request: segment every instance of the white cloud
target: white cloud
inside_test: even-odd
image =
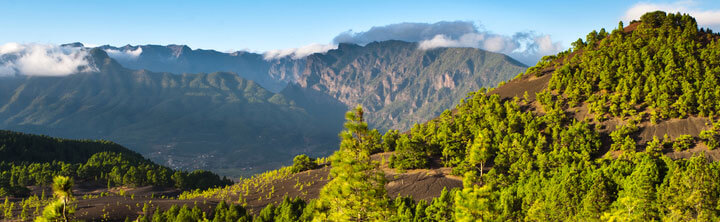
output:
[[[541,54],[551,54],[556,53],[564,48],[563,47],[559,42],[553,42],[550,36],[548,35],[543,35],[545,36],[541,36],[535,37],[535,43],[537,43],[538,48],[538,52]]]
[[[533,32],[518,32],[511,36],[496,34],[480,29],[473,22],[463,21],[442,21],[434,23],[400,23],[373,27],[366,31],[356,32],[350,30],[339,34],[333,38],[332,44],[312,44],[298,48],[272,50],[264,53],[264,59],[269,60],[287,57],[298,59],[314,53],[323,53],[337,48],[339,43],[349,43],[363,45],[373,42],[392,40],[399,40],[409,42],[419,42],[418,49],[423,50],[444,47],[466,47],[477,48],[509,55],[526,64],[533,65],[543,56],[557,53],[564,49],[559,42],[553,42],[549,35],[539,35]]]
[[[291,58],[296,59],[302,58],[315,53],[324,53],[330,50],[338,48],[336,44],[322,44],[314,43],[312,44],[297,48],[283,49],[275,50],[271,50],[264,53],[264,59],[267,60],[277,59],[290,56]]]
[[[682,13],[686,13],[696,18],[699,26],[704,27],[710,27],[715,29],[720,28],[720,10],[703,9],[699,7],[697,3],[693,1],[676,1],[678,2],[666,3],[638,3],[629,8],[625,13],[622,19],[628,21],[637,20],[645,13],[659,10],[671,13],[681,12]]]
[[[467,47],[478,48],[511,56],[527,65],[533,65],[544,55],[554,54],[564,49],[559,42],[553,42],[549,35],[539,35],[533,32],[518,32],[511,36],[496,34],[479,28],[473,22],[463,21],[443,21],[435,23],[401,23],[374,27],[364,32],[356,32],[348,31],[340,34],[333,39],[334,43],[352,43],[363,45],[374,41],[399,40],[419,43],[418,48],[422,50],[445,47]]]
[[[7,43],[0,46],[0,76],[24,75],[39,76],[61,76],[81,72],[95,71],[95,68],[91,67],[88,58],[88,52],[85,48],[67,47],[62,47],[57,45],[43,44],[29,44]]]
[[[142,52],[142,47],[138,47],[134,50],[127,49],[119,50],[110,48],[104,49],[108,56],[114,59],[118,60],[122,60],[126,61],[135,60],[139,57]]]
[[[447,38],[456,39],[465,34],[476,32],[477,28],[474,23],[465,21],[443,21],[434,23],[400,23],[381,26],[375,26],[366,31],[360,32],[353,32],[352,30],[341,33],[333,39],[333,43],[352,43],[360,45],[364,45],[374,41],[399,40],[410,42],[417,42],[431,39],[439,35],[443,35]]]
[[[558,42],[553,42],[549,35],[537,35],[533,33],[518,33],[512,36],[499,35],[486,32],[473,32],[464,34],[458,38],[454,39],[442,34],[434,36],[432,39],[420,41],[418,47],[422,50],[427,50],[435,48],[448,47],[467,47],[478,48],[493,52],[502,53],[513,57],[526,64],[531,65],[535,64],[541,56],[555,54],[563,49],[562,45]]]

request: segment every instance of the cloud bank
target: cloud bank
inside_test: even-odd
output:
[[[698,23],[699,26],[704,27],[709,27],[713,29],[720,29],[720,10],[701,9],[696,2],[690,1],[676,1],[678,2],[666,3],[638,3],[629,8],[625,13],[622,19],[628,21],[637,20],[645,13],[659,10],[671,13],[681,12],[682,13],[686,13],[694,17]]]
[[[449,38],[456,39],[467,33],[477,32],[477,28],[472,22],[458,21],[443,21],[431,24],[425,23],[401,23],[382,26],[376,26],[364,32],[353,32],[352,30],[341,33],[333,39],[333,43],[352,43],[360,45],[364,45],[374,41],[399,40],[411,42],[419,42],[425,40],[431,39],[439,35],[443,35]]]
[[[138,47],[134,50],[127,49],[121,50],[109,48],[104,49],[104,50],[108,55],[110,57],[117,60],[130,61],[137,60],[137,59],[140,55],[143,52],[142,47]]]
[[[341,43],[350,43],[362,45],[377,41],[398,40],[410,42],[418,42],[420,51],[443,47],[471,47],[506,54],[528,65],[534,65],[542,56],[556,53],[564,49],[559,42],[554,42],[549,35],[540,35],[533,32],[518,32],[511,36],[495,34],[491,32],[479,29],[473,22],[461,21],[444,21],[435,23],[402,23],[373,27],[366,31],[360,32],[347,31],[336,35],[330,44],[311,44],[303,47],[268,51],[264,53],[264,59],[269,60],[287,57],[298,59],[314,53],[323,53],[336,48]]]
[[[419,49],[426,50],[442,47],[471,47],[506,54],[528,65],[533,65],[543,56],[557,53],[563,49],[562,45],[558,42],[553,42],[549,35],[540,35],[533,32],[518,32],[511,36],[496,34],[489,31],[479,29],[473,22],[461,21],[443,22],[433,23],[401,23],[375,27],[363,32],[355,32],[349,31],[341,33],[333,39],[333,43],[352,43],[363,45],[375,41],[398,40],[419,43]]]
[[[28,75],[29,76],[62,76],[82,72],[94,71],[96,69],[91,67],[88,58],[88,51],[81,47],[64,47],[56,45],[44,44],[29,44],[7,43],[0,46],[0,76]]]
[[[314,43],[312,44],[297,48],[283,49],[275,50],[271,50],[264,53],[264,59],[267,60],[277,59],[290,56],[291,58],[296,59],[302,58],[315,53],[324,53],[330,50],[337,48],[337,44],[322,44]]]

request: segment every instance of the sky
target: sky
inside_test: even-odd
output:
[[[417,35],[407,38],[425,42],[427,47],[464,46],[476,47],[513,55],[528,63],[538,58],[537,54],[551,54],[569,47],[570,43],[595,29],[617,27],[619,21],[629,21],[648,11],[659,9],[689,13],[697,18],[700,25],[720,31],[720,1],[647,1],[637,2],[622,0],[586,1],[434,1],[415,0],[407,1],[374,0],[352,1],[185,1],[180,0],[166,1],[85,1],[73,0],[65,1],[1,0],[0,5],[0,45],[9,43],[58,44],[77,42],[92,45],[186,44],[192,48],[213,49],[220,51],[242,50],[263,53],[269,58],[291,55],[300,57],[309,53],[331,49],[345,33],[346,41],[358,43],[373,39],[369,32],[375,27],[385,27],[374,31],[386,32],[402,28],[404,32],[435,30],[431,35]],[[444,34],[441,26],[460,21],[454,25],[474,35]],[[527,43],[537,48],[532,55],[521,51],[527,48]],[[396,25],[401,23],[413,23],[415,28]],[[463,24],[473,26],[469,31]]]

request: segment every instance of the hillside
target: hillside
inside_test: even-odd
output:
[[[67,140],[39,135],[27,134],[4,130],[0,130],[0,161],[5,162],[34,162],[39,163],[57,161],[72,163],[79,163],[84,162],[96,153],[107,152],[119,153],[133,158],[144,159],[141,155],[126,148],[112,142],[106,141],[76,140]]]
[[[348,113],[340,148],[330,159],[329,179],[323,187],[313,185],[319,180],[305,175],[325,175],[316,170],[291,174],[275,171],[223,189],[212,189],[199,196],[218,198],[241,193],[240,203],[259,203],[245,198],[273,199],[286,178],[295,178],[302,192],[289,192],[290,197],[304,197],[306,204],[294,214],[299,220],[337,218],[360,220],[389,220],[408,221],[421,219],[461,221],[615,221],[619,220],[640,221],[714,221],[720,218],[717,204],[720,199],[720,165],[717,148],[720,137],[717,96],[720,88],[716,82],[719,74],[720,34],[698,28],[694,18],[687,15],[652,12],[626,27],[621,24],[613,32],[593,31],[567,51],[545,58],[523,75],[496,88],[476,91],[455,108],[424,124],[415,126],[407,133],[389,132],[381,138],[368,130],[363,122],[364,109],[358,108]],[[463,187],[446,193],[434,192],[432,201],[411,201],[390,195],[400,174],[436,168],[440,165],[446,167],[439,177],[463,176]],[[278,205],[269,205],[261,211],[271,219],[286,215],[272,213],[271,209],[285,209],[285,201],[275,200]],[[369,154],[384,151],[389,158],[378,161]],[[306,169],[303,158],[297,158],[294,168]],[[422,184],[421,179],[410,183]]]
[[[28,220],[43,213],[38,210],[50,201],[52,191],[50,187],[55,176],[67,176],[75,181],[75,185],[71,187],[75,198],[80,200],[76,219],[97,220],[101,218],[101,214],[107,212],[122,211],[125,205],[130,206],[129,202],[156,202],[156,206],[162,206],[166,209],[173,205],[190,203],[189,201],[165,200],[160,196],[174,196],[183,190],[204,189],[227,185],[230,181],[206,170],[189,172],[177,171],[155,164],[129,149],[108,141],[72,140],[2,130],[0,134],[0,196],[6,200],[0,207],[0,220]],[[112,215],[115,220],[125,219],[126,215]],[[125,203],[121,208],[119,200]],[[116,207],[109,207],[114,203]]]
[[[277,167],[299,153],[310,153],[316,155],[327,155],[338,141],[335,135],[341,125],[342,109],[334,111],[332,107],[313,107],[317,109],[327,108],[321,116],[310,113],[281,94],[271,93],[253,82],[230,73],[194,74],[177,75],[125,69],[111,59],[101,50],[93,50],[92,54],[99,71],[92,73],[82,73],[61,77],[10,77],[2,79],[3,90],[0,94],[0,128],[70,138],[90,138],[110,140],[131,148],[157,162],[179,169],[227,169],[222,171],[226,175],[250,174],[254,171]]]

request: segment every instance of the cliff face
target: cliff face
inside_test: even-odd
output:
[[[484,87],[493,87],[502,81],[508,80],[526,69],[524,65],[504,55],[471,48],[444,48],[428,50],[418,50],[416,43],[396,41],[387,41],[378,43],[372,43],[363,47],[355,45],[341,44],[338,49],[322,54],[315,54],[305,58],[304,67],[296,82],[302,87],[309,88],[322,92],[349,106],[360,104],[367,109],[367,119],[371,126],[383,129],[409,129],[414,122],[425,122],[446,109],[451,108],[469,93]]]

